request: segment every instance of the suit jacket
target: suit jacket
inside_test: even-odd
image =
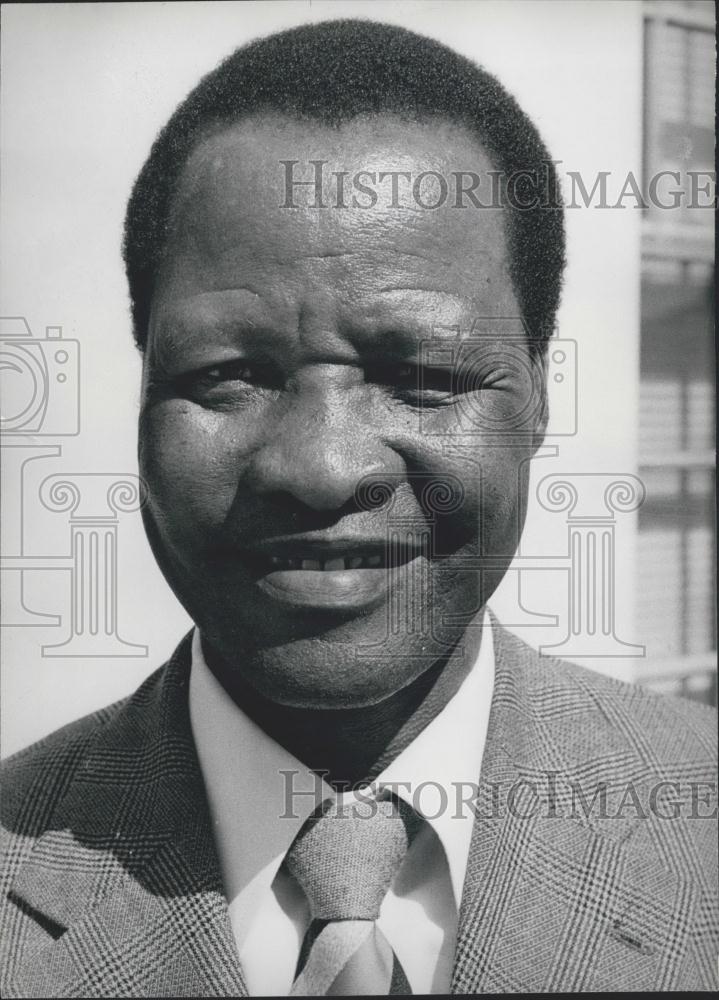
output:
[[[716,792],[714,715],[710,710],[615,681],[570,664],[540,657],[510,633],[495,629],[496,679],[460,917],[452,985],[454,993],[710,989],[716,986],[717,927],[716,832],[709,781]],[[61,730],[10,759],[3,770],[3,846],[0,929],[3,996],[242,996],[246,991],[223,892],[203,784],[191,734],[188,707],[190,642],[187,636],[168,663],[148,679],[134,695]]]

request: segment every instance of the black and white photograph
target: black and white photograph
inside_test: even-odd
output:
[[[0,991],[3,997],[258,997],[716,991],[719,986],[714,271],[716,27],[709,0],[153,0],[149,2],[2,3],[0,47],[0,524]]]

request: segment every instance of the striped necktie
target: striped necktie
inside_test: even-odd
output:
[[[398,959],[376,923],[382,902],[399,870],[420,821],[410,807],[396,799],[352,801],[341,804],[334,800],[326,800],[303,826],[288,852],[285,864],[308,898],[312,918],[303,943],[291,996],[411,994],[411,989]]]

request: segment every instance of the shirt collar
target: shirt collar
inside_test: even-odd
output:
[[[225,890],[230,903],[242,893],[249,914],[270,886],[288,849],[306,819],[318,804],[335,793],[325,782],[266,733],[235,704],[211,672],[204,659],[199,632],[196,628],[193,637],[189,700],[191,728],[206,789]],[[472,789],[478,784],[494,682],[494,654],[491,623],[486,611],[482,620],[482,639],[477,660],[456,693],[443,709],[376,779],[375,786],[389,786],[429,822],[441,841],[447,857],[455,900],[459,904],[465,875],[474,816],[471,806]]]
[[[447,856],[455,899],[459,906],[467,864],[474,817],[472,802],[476,796],[493,692],[495,664],[491,623],[486,611],[482,621],[482,639],[475,663],[460,687],[444,708],[385,769],[375,782],[379,786],[395,785],[397,794],[423,816],[436,832]]]

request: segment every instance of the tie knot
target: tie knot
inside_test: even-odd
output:
[[[312,918],[323,920],[377,920],[382,901],[403,861],[419,820],[410,807],[396,800],[354,799],[343,803],[327,799],[303,826],[289,850],[286,859],[287,868],[300,885],[309,900]]]

